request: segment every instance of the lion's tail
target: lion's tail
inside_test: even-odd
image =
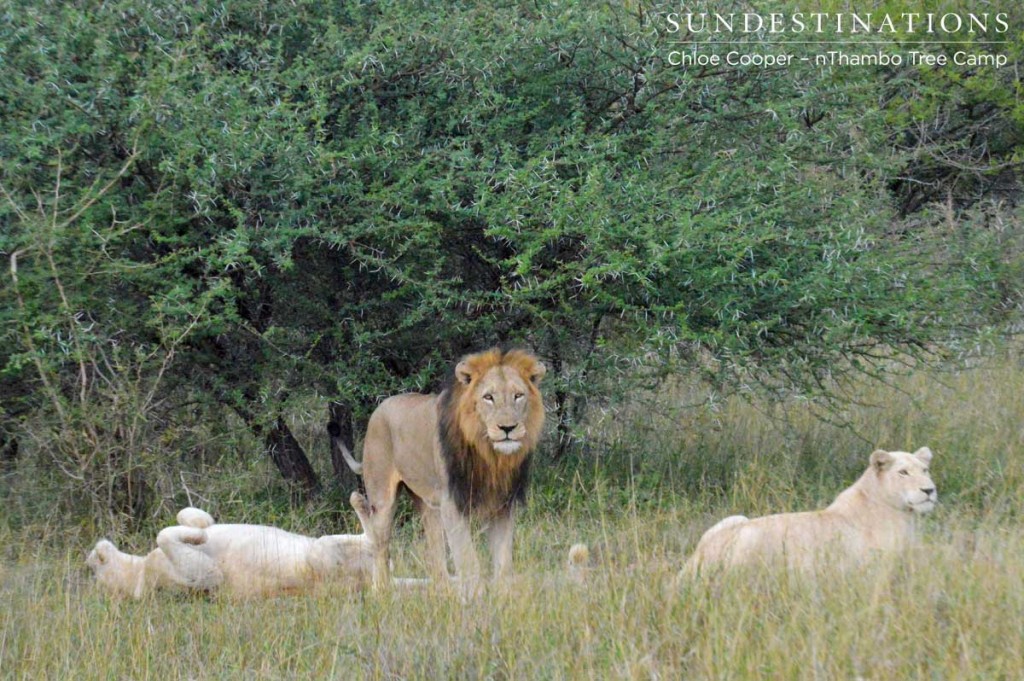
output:
[[[340,436],[341,431],[337,424],[332,421],[328,425],[328,431],[331,438],[335,445],[339,450],[344,460],[351,470],[357,475],[362,475],[363,466],[361,462],[357,461],[350,450],[344,444]]]
[[[205,511],[201,509],[193,507],[186,507],[179,511],[177,515],[177,521],[179,525],[192,528],[203,529],[210,527],[215,522],[212,516]]]
[[[336,443],[345,461],[352,471],[357,475],[362,475],[362,470],[363,468],[362,463],[356,460],[348,448],[342,443],[340,439],[336,439]]]

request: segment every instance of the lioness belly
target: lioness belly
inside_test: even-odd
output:
[[[308,537],[288,532],[274,527],[237,524],[213,525],[208,531],[208,541],[203,547],[209,555],[215,559],[224,575],[224,584],[228,590],[242,594],[257,594],[305,586],[311,580],[311,572],[306,559],[314,540]]]

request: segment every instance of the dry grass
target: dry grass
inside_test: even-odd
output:
[[[844,415],[848,428],[822,423],[801,404],[767,406],[731,399],[710,412],[641,409],[635,418],[621,413],[602,427],[613,451],[625,452],[625,476],[598,474],[589,462],[576,473],[542,474],[538,491],[519,527],[516,559],[518,575],[510,589],[493,589],[468,606],[446,591],[371,593],[331,586],[303,596],[246,602],[163,594],[139,603],[108,599],[91,584],[81,563],[85,548],[77,540],[24,543],[0,564],[0,675],[11,678],[150,678],[171,679],[404,678],[1011,679],[1024,677],[1024,537],[1020,523],[1024,474],[1019,456],[1024,420],[1024,372],[1016,358],[1005,358],[975,371],[937,376],[923,373],[899,381],[900,392],[864,386],[857,398],[874,406],[851,407]],[[688,584],[675,594],[667,586],[703,528],[723,514],[787,510],[825,502],[855,477],[875,444],[901,450],[928,444],[937,454],[932,468],[944,503],[924,524],[924,544],[912,552],[858,573],[812,581],[780,575],[735,574],[715,585]],[[565,551],[579,539],[589,542],[603,557],[581,587],[561,575]],[[410,527],[398,536],[399,573],[413,573]],[[681,403],[689,398],[678,387],[668,393]],[[0,523],[0,541],[16,539]]]

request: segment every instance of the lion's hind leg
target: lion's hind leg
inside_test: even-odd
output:
[[[201,509],[193,507],[185,507],[179,511],[176,517],[179,525],[189,527],[204,529],[214,525],[214,519],[205,511]]]
[[[366,505],[356,511],[365,530],[373,545],[374,560],[373,565],[373,584],[375,588],[386,587],[390,581],[390,544],[398,487],[397,480],[378,487],[372,491],[367,479],[367,493],[369,497],[369,514],[365,513]],[[355,502],[355,494],[351,500]]]
[[[366,534],[371,541],[375,542],[376,540],[373,534],[374,527],[371,520],[372,510],[368,500],[365,495],[357,491],[353,491],[350,496],[350,504],[356,513],[358,519],[363,533]]]
[[[444,536],[444,530],[439,508],[431,506],[409,490],[415,508],[421,519],[424,531],[426,549],[425,558],[429,574],[433,580],[446,580],[449,576],[448,569],[447,548]]]
[[[383,412],[381,407],[371,416],[363,446],[363,475],[369,511],[365,527],[374,544],[373,584],[375,588],[386,588],[390,582],[390,544],[397,497],[401,477],[395,465],[393,435],[387,413]]]
[[[157,536],[157,544],[168,560],[159,564],[164,577],[175,584],[192,589],[205,590],[215,588],[223,581],[223,575],[215,560],[198,547],[206,543],[207,535],[204,529],[192,527],[176,526],[163,529]]]
[[[702,537],[702,541],[707,538],[720,531],[748,521],[748,517],[741,515],[733,515],[735,516],[730,516],[720,521],[707,530]]]
[[[732,547],[735,533],[729,530],[750,521],[748,517],[740,515],[734,515],[721,520],[710,528],[703,534],[696,547],[693,554],[686,562],[676,579],[692,578],[698,575],[702,568],[721,564],[727,559]]]

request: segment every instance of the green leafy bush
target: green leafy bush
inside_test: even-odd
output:
[[[839,373],[874,370],[900,352],[929,352],[997,322],[1019,301],[1019,260],[997,229],[961,227],[957,217],[1015,186],[1022,122],[1010,72],[960,70],[940,76],[912,68],[829,71],[802,64],[787,70],[671,68],[664,59],[665,36],[653,3],[578,5],[457,3],[439,7],[406,2],[171,4],[120,0],[101,4],[8,2],[0,32],[0,247],[12,266],[1,287],[4,442],[34,431],[21,456],[45,457],[95,500],[104,486],[153,488],[152,464],[130,462],[173,459],[180,444],[160,439],[176,423],[237,418],[270,449],[285,476],[310,494],[322,488],[284,417],[315,408],[359,424],[380,397],[403,390],[435,390],[458,354],[499,342],[531,345],[553,365],[548,384],[557,431],[549,451],[561,455],[609,378],[618,393],[687,370],[730,390],[748,384],[826,393]],[[954,218],[929,218],[938,201],[945,201]],[[949,120],[941,135],[914,135]],[[136,502],[113,507],[138,515]]]

